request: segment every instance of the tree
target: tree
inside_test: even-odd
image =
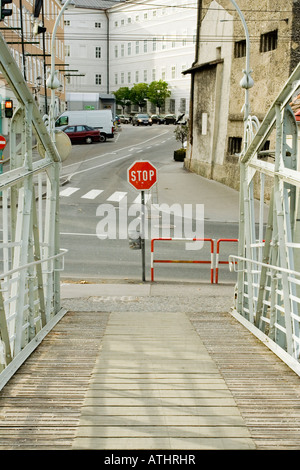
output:
[[[131,94],[131,90],[127,87],[121,87],[116,91],[112,93],[114,94],[116,99],[116,103],[120,105],[121,106],[123,110],[123,114],[125,114],[125,107],[131,104],[131,98],[130,100]]]
[[[148,84],[144,83],[139,83],[137,84],[133,84],[135,85],[131,88],[130,93],[131,102],[138,105],[141,111],[144,106],[145,106],[148,95],[148,88],[149,88]]]
[[[181,142],[182,148],[183,148],[184,143],[187,139],[188,133],[188,124],[177,125],[174,131],[176,140],[180,142]]]
[[[170,97],[171,93],[171,92],[168,88],[168,83],[162,80],[158,80],[160,81],[154,81],[150,83],[148,90],[148,98],[150,102],[156,105],[159,109],[159,113],[160,115],[160,110],[164,103],[166,99],[166,98]]]

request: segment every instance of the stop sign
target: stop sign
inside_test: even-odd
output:
[[[2,136],[0,134],[0,150],[3,150],[5,148],[6,144],[6,139]]]
[[[128,180],[136,189],[141,190],[145,190],[149,189],[156,183],[157,179],[157,171],[155,167],[148,161],[136,161],[128,170]]]

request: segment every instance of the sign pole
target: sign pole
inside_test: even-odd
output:
[[[157,179],[157,171],[151,162],[142,160],[134,162],[128,170],[128,181],[133,187],[141,192],[141,227],[140,248],[142,251],[142,280],[145,281],[145,200],[144,191],[149,189],[156,183]]]
[[[144,192],[142,189],[141,194],[141,200],[142,212],[141,216],[142,220],[142,226],[141,241],[142,261],[142,280],[144,283],[145,279],[145,216],[144,203],[145,199],[144,196]]]

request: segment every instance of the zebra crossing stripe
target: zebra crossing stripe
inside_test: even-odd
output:
[[[151,198],[151,194],[145,194],[144,199],[145,197],[145,203],[147,203]],[[141,203],[141,195],[140,193],[138,197],[137,195],[137,198],[132,202],[137,203]]]
[[[120,192],[118,191],[114,193],[108,198],[106,199],[109,201],[118,202],[122,200],[127,194],[127,192]]]
[[[86,199],[90,199],[90,200],[94,199],[104,191],[102,190],[97,190],[93,189],[95,190],[91,190],[87,193],[80,197]]]
[[[81,188],[69,187],[61,191],[60,192],[60,196],[62,196],[67,197],[71,195],[80,189]]]

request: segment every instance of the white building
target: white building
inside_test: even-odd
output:
[[[192,66],[195,54],[197,11],[197,0],[133,0],[129,1],[95,0],[73,0],[72,5],[65,11],[65,29],[66,61],[69,65],[70,73],[66,84],[67,97],[74,101],[68,103],[69,107],[77,100],[76,106],[92,105],[97,101],[97,97],[108,98],[107,104],[112,92],[123,86],[131,88],[134,84],[144,82],[149,84],[153,81],[162,79],[167,82],[172,93],[163,111],[177,114],[189,111],[190,85],[190,77],[182,75],[182,71]],[[149,111],[156,111],[148,104]]]

